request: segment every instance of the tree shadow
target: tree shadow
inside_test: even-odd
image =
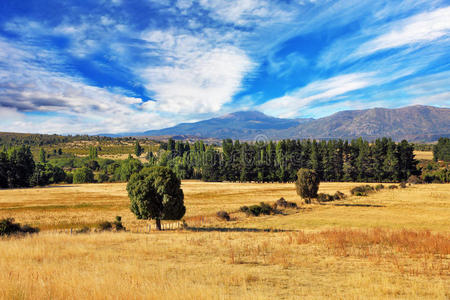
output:
[[[354,207],[385,207],[387,206],[383,205],[367,204],[327,204],[330,205],[337,206]]]
[[[65,188],[74,187],[74,185],[58,185],[54,186],[50,186],[34,187],[35,188],[40,188],[44,189],[51,188]]]
[[[273,229],[268,229],[250,228],[234,227],[236,228],[229,227],[231,228],[225,227],[192,227],[190,226],[185,228],[185,230],[201,232],[294,232],[299,230],[293,230]]]

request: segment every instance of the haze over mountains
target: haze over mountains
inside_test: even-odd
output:
[[[199,138],[208,138],[219,139],[228,138],[244,140],[253,140],[259,135],[263,135],[269,139],[302,139],[306,138],[323,139],[349,139],[361,137],[371,140],[380,137],[390,137],[398,141],[404,139],[411,141],[419,141],[428,142],[437,140],[440,136],[450,136],[450,108],[443,108],[417,105],[396,109],[377,108],[361,110],[342,111],[320,119],[285,119],[272,117],[256,111],[244,111],[232,113],[224,116],[193,123],[184,123],[168,128],[124,135],[147,136],[155,137],[166,136],[189,136]]]

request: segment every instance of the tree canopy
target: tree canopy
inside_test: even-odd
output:
[[[130,200],[130,209],[136,215],[138,219],[152,219],[156,220],[157,228],[160,229],[160,220],[176,220],[180,219],[184,216],[186,209],[184,205],[184,195],[182,189],[180,188],[181,184],[175,173],[166,167],[154,166],[155,167],[144,168],[138,173],[132,175],[127,185],[127,190]]]

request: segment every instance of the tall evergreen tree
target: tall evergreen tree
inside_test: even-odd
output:
[[[134,150],[134,154],[138,157],[140,157],[143,151],[143,149],[140,144],[138,140],[136,140]]]
[[[395,181],[399,180],[399,164],[397,148],[395,144],[396,143],[390,142],[388,145],[387,151],[383,166],[384,175],[384,179],[390,181]]]

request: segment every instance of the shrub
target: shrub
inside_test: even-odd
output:
[[[248,207],[246,206],[242,206],[240,209],[240,211],[245,213],[248,215],[258,216],[262,214],[268,215],[275,211],[274,210],[270,205],[263,202],[261,202],[260,205],[253,205]]]
[[[319,193],[321,194],[318,194],[317,200],[320,202],[329,202],[335,200],[333,196],[328,194],[323,193]]]
[[[297,204],[295,202],[291,202],[287,201],[283,198],[280,198],[280,199],[276,201],[275,206],[274,208],[276,209],[277,207],[288,208],[297,208]]]
[[[116,216],[115,221],[113,223],[114,226],[116,231],[120,231],[124,230],[125,232],[126,228],[125,228],[122,223],[122,219],[121,216]]]
[[[367,196],[369,193],[374,191],[374,188],[369,185],[361,185],[363,186],[358,186],[352,189],[351,192],[352,195],[361,196]]]
[[[414,175],[412,175],[408,178],[407,183],[412,184],[420,184],[424,182],[418,177]]]
[[[69,184],[72,184],[73,182],[73,173],[66,173],[66,175],[65,182]]]
[[[380,191],[380,190],[384,189],[384,185],[382,184],[378,184],[375,188],[376,191]]]
[[[399,186],[401,188],[406,188],[407,187],[405,182],[401,182]]]
[[[8,218],[0,220],[0,236],[6,235],[7,236],[14,234],[38,233],[39,232],[39,228],[35,228],[28,225],[21,226],[19,223],[14,223],[14,219],[12,218]]]
[[[242,212],[246,213],[247,215],[249,212],[249,207],[247,206],[241,206],[239,210]]]
[[[319,176],[314,170],[308,169],[303,169],[303,168],[298,171],[297,175],[296,188],[297,194],[303,198],[307,204],[311,203],[311,198],[317,197],[317,192],[319,188],[320,180]]]
[[[98,183],[102,183],[110,181],[109,180],[109,176],[104,172],[102,172],[96,175],[96,180]]]
[[[217,213],[217,217],[219,217],[221,219],[228,221],[230,221],[230,217],[228,213],[225,211],[218,211]]]
[[[334,199],[337,200],[342,200],[346,198],[346,195],[343,193],[339,191],[337,191],[334,195]]]
[[[86,167],[83,167],[76,170],[73,175],[73,183],[89,183],[94,182],[94,175],[91,169],[90,169]]]
[[[258,205],[251,205],[253,206],[248,207],[248,214],[250,214],[254,216],[259,216],[261,213],[261,207]]]
[[[75,233],[79,234],[88,233],[90,232],[90,228],[86,226],[82,227],[82,228],[75,231]]]
[[[396,185],[391,185],[387,188],[392,189],[398,189],[398,186]]]
[[[98,171],[100,167],[99,163],[95,160],[90,160],[85,163],[85,167],[86,167],[92,170],[93,171]]]
[[[98,226],[97,226],[100,231],[108,231],[112,230],[112,223],[107,221],[105,221],[100,223],[99,222]]]
[[[270,205],[263,202],[260,203],[261,210],[261,214],[269,215],[271,214],[273,210],[271,206]]]

